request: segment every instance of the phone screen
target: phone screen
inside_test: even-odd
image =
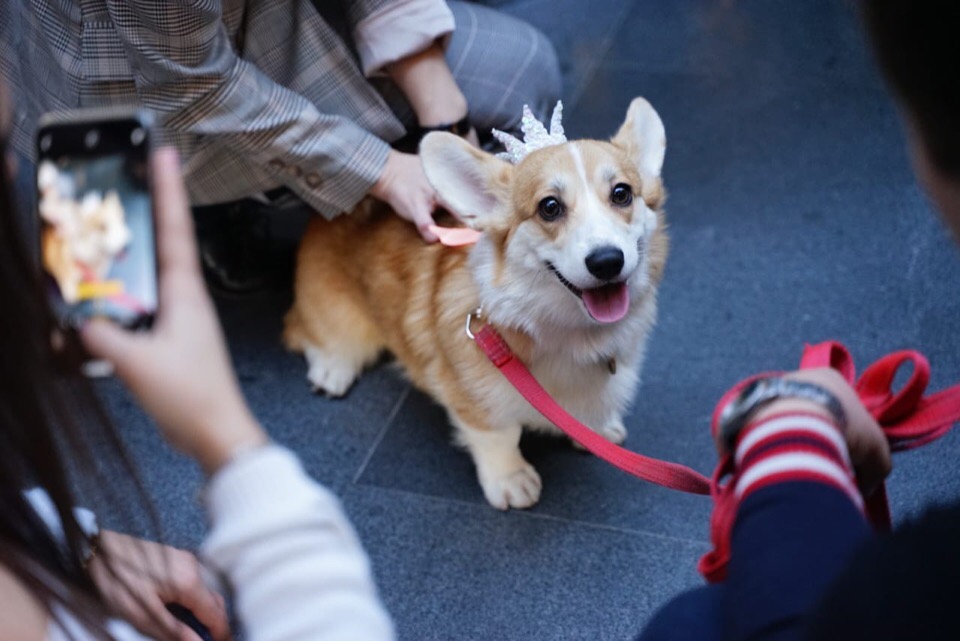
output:
[[[52,308],[63,325],[77,327],[90,317],[107,317],[127,327],[138,327],[151,322],[157,306],[156,250],[151,200],[147,176],[148,141],[146,127],[136,118],[75,123],[67,122],[43,127],[38,135],[39,155],[37,170],[37,207],[41,222],[40,254]]]

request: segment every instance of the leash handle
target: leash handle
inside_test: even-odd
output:
[[[960,419],[960,384],[929,396],[924,396],[930,375],[929,361],[917,351],[899,351],[886,356],[869,366],[857,380],[853,358],[847,348],[838,342],[829,341],[813,345],[806,345],[800,363],[801,369],[828,367],[837,370],[854,388],[867,410],[879,423],[893,451],[912,449],[941,437]],[[730,483],[723,483],[735,470],[729,453],[717,468],[713,480],[714,509],[711,518],[711,541],[714,548],[701,558],[697,568],[709,582],[724,580],[730,557],[730,535],[736,515],[737,503]],[[881,485],[865,502],[866,515],[876,530],[890,530],[892,519],[885,485]],[[715,410],[712,426],[716,431],[720,409],[756,376],[740,383],[725,394]],[[898,391],[893,391],[893,384],[899,370],[906,365],[912,365],[914,371]]]
[[[595,455],[627,473],[657,485],[690,493],[705,495],[711,492],[711,480],[684,465],[663,461],[642,455],[611,443],[568,413],[550,396],[513,352],[496,330],[486,323],[472,338],[491,361],[530,404],[568,436]],[[470,321],[468,317],[468,335]]]
[[[893,451],[901,451],[915,448],[937,439],[947,433],[960,418],[960,384],[927,397],[924,396],[930,377],[930,363],[919,351],[903,350],[887,355],[869,366],[857,380],[852,357],[843,345],[833,340],[811,346],[807,344],[800,364],[800,368],[829,367],[837,370],[853,386],[868,412],[878,421]],[[882,484],[875,493],[866,499],[866,512],[874,527],[880,530],[890,530],[892,522],[885,484]],[[898,391],[893,391],[893,384],[899,369],[908,364],[913,366],[912,374]]]

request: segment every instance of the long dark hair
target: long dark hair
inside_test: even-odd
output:
[[[878,60],[886,78],[909,112],[912,122],[922,138],[931,159],[938,169],[955,177],[960,176],[960,87],[955,75],[960,59],[960,48],[957,43],[957,30],[960,25],[960,7],[957,3],[940,0],[865,0],[860,4],[864,20]]]
[[[124,520],[134,521],[144,511],[157,535],[160,525],[118,433],[100,403],[91,382],[79,373],[83,357],[75,341],[67,341],[65,348],[54,350],[52,339],[57,326],[42,294],[40,271],[22,231],[24,218],[32,213],[15,211],[12,182],[4,164],[6,145],[0,140],[0,308],[0,561],[44,604],[54,619],[58,618],[56,604],[64,608],[94,634],[106,639],[104,609],[95,586],[83,564],[89,543],[72,511],[80,498],[89,504],[109,505]],[[64,530],[62,538],[40,519],[22,492],[31,487],[40,487],[50,496]],[[112,571],[111,559],[104,557],[105,567]]]

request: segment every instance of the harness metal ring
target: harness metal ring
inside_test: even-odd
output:
[[[475,340],[475,336],[471,329],[472,322],[475,320],[480,320],[482,317],[482,307],[478,307],[468,314],[466,318],[465,329],[465,333],[471,340]]]

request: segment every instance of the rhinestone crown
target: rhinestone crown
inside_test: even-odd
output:
[[[497,153],[497,157],[516,165],[526,157],[529,153],[542,148],[567,142],[562,124],[562,102],[558,101],[554,109],[551,119],[549,133],[545,127],[532,113],[528,106],[524,104],[521,125],[523,136],[523,141],[505,132],[493,129],[493,136],[505,146],[506,152]]]

